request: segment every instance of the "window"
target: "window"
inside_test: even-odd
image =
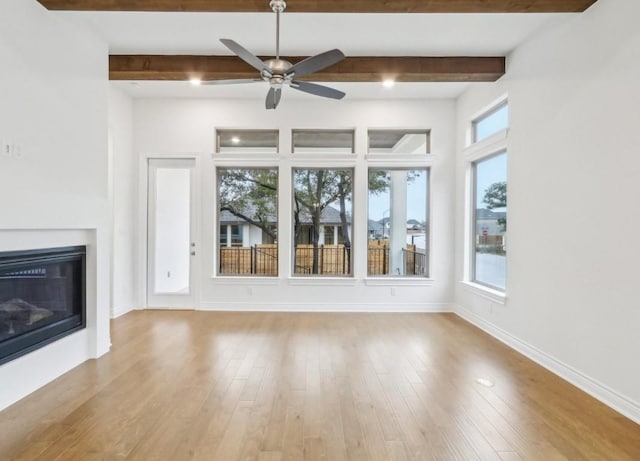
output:
[[[508,127],[509,125],[509,110],[507,101],[504,102],[472,121],[472,142],[478,142]]]
[[[368,130],[369,148],[368,152],[373,153],[421,154],[428,154],[430,151],[430,138],[428,130]]]
[[[221,153],[231,153],[235,152],[252,153],[278,153],[278,130],[243,130],[219,129],[217,132],[216,152]]]
[[[497,154],[472,163],[474,196],[473,200],[474,208],[473,227],[472,280],[477,283],[504,291],[506,287],[506,241],[507,219],[507,154],[505,150]]]
[[[218,168],[218,216],[220,233],[219,240],[219,275],[248,275],[277,276],[278,259],[277,261],[277,194],[278,174],[276,169],[248,169]]]
[[[315,152],[322,153],[354,153],[354,130],[293,130],[292,135],[292,141],[293,153],[311,153]]]
[[[429,277],[429,247],[428,198],[429,177],[427,169],[370,169],[368,184],[368,276],[414,276]]]
[[[346,276],[352,273],[351,243],[352,215],[352,196],[353,170],[347,169],[336,170],[332,169],[293,169],[293,187],[294,191],[293,204],[294,234],[294,275],[315,275]],[[331,243],[327,243],[327,232],[334,232],[337,226],[341,234],[336,244],[335,233],[331,238]]]

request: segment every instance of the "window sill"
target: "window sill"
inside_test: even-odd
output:
[[[417,164],[421,166],[431,166],[438,155],[421,153],[417,154],[400,154],[378,153],[369,153],[364,156],[366,160],[373,165],[388,166],[386,165],[397,166],[399,161],[400,162],[412,164]]]
[[[278,285],[279,281],[278,277],[256,276],[212,276],[211,279],[215,284],[220,285]]]
[[[365,285],[370,286],[433,286],[434,280],[430,278],[420,278],[398,277],[387,277],[383,278],[369,278],[365,279]]]
[[[469,292],[477,295],[496,303],[504,305],[506,302],[506,293],[475,283],[467,281],[461,281],[460,283],[465,290]]]
[[[323,277],[320,276],[316,277],[292,277],[288,278],[288,284],[292,286],[352,286],[356,285],[357,281],[352,277],[338,278],[340,277]]]

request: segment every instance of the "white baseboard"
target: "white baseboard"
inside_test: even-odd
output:
[[[640,424],[640,404],[555,358],[489,322],[471,311],[459,305],[453,304],[453,312],[465,320],[476,326],[510,347],[524,355],[553,373],[564,379],[636,423]]]
[[[433,313],[452,312],[451,304],[445,303],[407,303],[403,304],[383,303],[378,304],[366,303],[264,303],[239,302],[201,302],[198,310],[207,311],[258,312],[330,312],[369,313]]]
[[[111,310],[111,319],[115,319],[136,309],[132,307],[126,307],[123,306],[119,307],[113,307]]]

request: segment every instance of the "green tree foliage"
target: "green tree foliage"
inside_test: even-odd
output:
[[[276,169],[222,169],[219,172],[219,201],[220,211],[227,211],[241,219],[261,229],[275,241],[277,237],[276,217],[277,213],[277,190],[278,174]]]
[[[486,189],[483,199],[483,202],[489,210],[507,208],[507,185],[506,181],[494,183]],[[502,228],[502,232],[506,231],[506,224],[507,226],[506,218],[499,218],[498,223]]]

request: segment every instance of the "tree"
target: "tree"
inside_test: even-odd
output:
[[[507,208],[507,183],[504,181],[494,183],[486,189],[483,199],[483,202],[489,210]],[[506,218],[499,218],[498,223],[502,228],[502,232],[506,231]]]
[[[277,239],[277,228],[276,224],[277,208],[277,170],[267,169],[220,169],[219,174],[219,206],[220,212],[227,211],[244,221],[259,228],[276,242]]]

